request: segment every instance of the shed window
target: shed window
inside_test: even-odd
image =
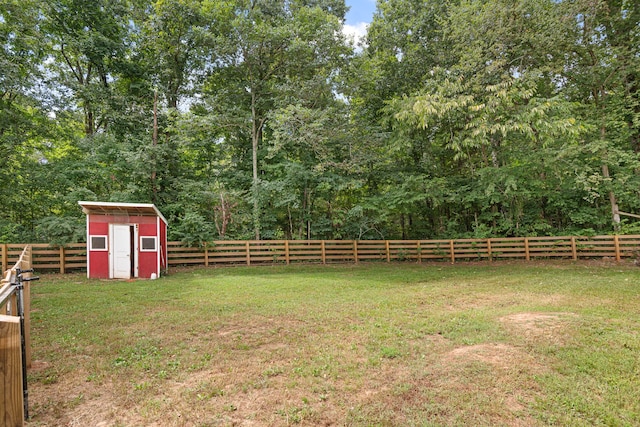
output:
[[[92,235],[94,236],[90,236],[90,250],[93,251],[106,251],[107,249],[107,236],[99,235]]]
[[[141,241],[140,250],[144,252],[146,251],[150,252],[154,252],[157,251],[157,238],[152,236],[143,236],[145,237],[141,237]]]

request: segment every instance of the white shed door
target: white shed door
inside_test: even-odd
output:
[[[114,278],[127,279],[131,278],[131,268],[132,264],[131,255],[131,227],[128,225],[112,225],[111,242],[111,277]]]

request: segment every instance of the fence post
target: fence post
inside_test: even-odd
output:
[[[7,314],[9,315],[16,316],[18,315],[17,300],[17,294],[14,292],[9,298],[9,303],[6,307],[10,307],[10,312],[8,309]]]
[[[31,369],[32,363],[31,357],[30,318],[31,307],[30,303],[31,299],[30,285],[30,281],[23,282],[23,298],[24,310],[23,314],[24,320],[24,332],[26,367]],[[30,244],[23,252],[23,269],[32,269],[33,265],[32,254],[33,256],[33,248]],[[26,277],[30,278],[32,277],[32,273],[26,273]]]
[[[61,245],[59,249],[60,265],[60,274],[65,274],[65,250],[64,245]]]
[[[322,264],[326,264],[326,253],[325,240],[321,240],[321,254]]]
[[[0,315],[0,380],[3,382],[0,385],[0,418],[6,426],[22,426],[24,419],[24,411],[22,365],[21,348],[20,321],[19,317]]]
[[[454,242],[454,241],[455,240],[450,240],[450,255],[451,263],[454,264],[455,262]]]
[[[419,239],[416,246],[417,254],[418,263],[420,263],[422,262],[421,251],[421,243]]]
[[[286,264],[289,265],[290,263],[290,259],[289,244],[289,240],[285,240],[285,256]]]
[[[386,258],[387,262],[390,262],[390,252],[389,241],[387,240],[385,240],[385,242]]]
[[[491,238],[488,238],[487,241],[487,250],[488,258],[489,262],[493,262],[492,255]]]
[[[6,242],[5,244],[2,244],[2,273],[4,273],[8,268],[8,250]]]
[[[246,260],[247,266],[250,266],[251,262],[250,255],[250,242],[248,241],[245,242],[246,254]]]
[[[359,261],[358,256],[358,245],[357,240],[354,240],[353,243],[353,252],[354,260],[355,264],[358,264]]]
[[[620,248],[619,235],[615,234],[614,237],[615,256],[616,262],[620,262],[621,258]]]
[[[577,261],[578,257],[577,256],[577,248],[575,236],[571,236],[571,242],[572,256],[574,261]]]
[[[525,250],[525,257],[526,261],[530,261],[529,243],[529,241],[528,237],[526,237],[524,238]]]
[[[206,241],[204,244],[204,255],[205,267],[208,267],[209,265],[209,259],[208,244]]]
[[[32,365],[31,354],[30,323],[30,293],[30,282],[23,282],[23,298],[24,310],[23,314],[24,320],[24,330],[25,352],[26,367],[30,369]],[[29,272],[29,278],[31,275]]]

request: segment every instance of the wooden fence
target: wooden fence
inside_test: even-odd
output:
[[[32,266],[36,271],[53,270],[61,273],[65,273],[69,271],[86,269],[86,243],[76,243],[58,247],[53,247],[46,243],[44,244],[30,244],[32,253]],[[22,251],[26,244],[0,244],[0,259],[2,266],[2,271],[6,270],[17,261]]]
[[[458,261],[516,259],[528,260],[539,259],[570,259],[607,258],[618,261],[624,258],[636,258],[640,250],[640,235],[609,235],[592,237],[576,236],[470,239],[440,240],[285,240],[261,241],[216,241],[202,248],[186,247],[178,242],[170,242],[168,248],[169,266],[189,265],[220,266],[235,264],[249,265],[305,262],[310,263],[355,263],[371,261],[389,262],[394,261],[442,261],[454,263]]]
[[[213,266],[306,263],[355,263],[371,261],[389,262],[394,261],[442,261],[454,263],[459,261],[480,260],[491,261],[509,259],[533,260],[538,259],[583,259],[608,258],[617,261],[627,258],[636,258],[640,252],[640,235],[606,235],[589,237],[583,236],[534,237],[476,239],[434,240],[315,240],[215,241],[203,247],[187,247],[179,242],[168,242],[169,267],[190,265]],[[53,270],[60,273],[86,269],[86,244],[78,243],[56,248],[43,244],[32,244],[32,264],[37,271]],[[3,271],[19,257],[24,244],[0,244]]]
[[[29,270],[31,266],[31,247],[27,245],[19,255],[15,263],[11,268],[5,269],[3,265],[4,274],[0,282],[0,420],[9,426],[22,426],[25,418],[25,382],[26,376],[23,370],[31,366],[30,323],[30,291],[29,280],[22,282],[23,287],[20,302],[17,295],[19,291],[15,285],[20,270]],[[23,308],[23,329],[21,327],[20,308]],[[25,279],[30,278],[30,273],[23,273]],[[24,356],[22,341],[24,339]]]

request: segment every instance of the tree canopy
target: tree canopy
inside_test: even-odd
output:
[[[343,33],[347,8],[343,0],[3,0],[0,9],[0,241],[64,243],[83,239],[85,227],[77,200],[155,203],[170,221],[170,238],[196,244],[217,239],[444,238],[631,232],[640,231],[637,220],[623,214],[640,212],[640,3],[629,0],[380,0],[364,41],[353,43]]]

